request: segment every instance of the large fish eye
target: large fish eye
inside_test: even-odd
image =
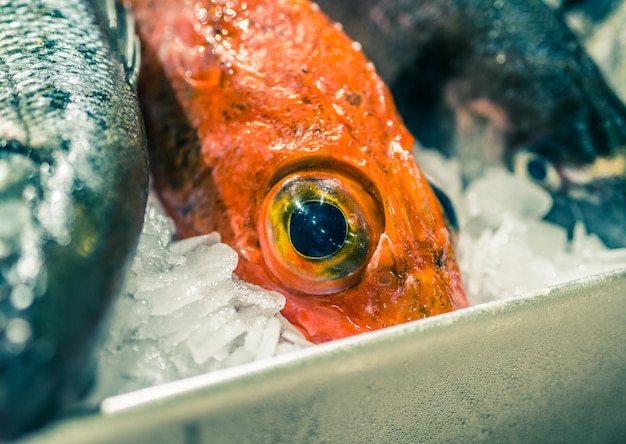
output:
[[[532,151],[522,150],[515,154],[513,165],[514,173],[520,177],[526,178],[549,190],[554,191],[559,189],[562,183],[560,175],[552,163],[544,157]]]
[[[304,171],[289,175],[274,185],[266,197],[261,208],[259,231],[262,255],[268,268],[277,280],[296,290],[306,294],[319,295],[336,293],[357,284],[377,243],[383,226],[382,214],[375,199],[356,180],[340,174],[315,171]]]

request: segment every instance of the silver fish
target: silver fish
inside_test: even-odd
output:
[[[113,1],[57,0],[0,0],[0,439],[12,438],[39,425],[84,394],[92,379],[92,351],[102,319],[112,298],[119,290],[142,225],[147,195],[148,169],[143,126],[134,88],[139,64],[138,45],[129,13]]]
[[[319,7],[344,26],[347,33],[361,44],[383,78],[390,84],[398,109],[409,128],[421,143],[461,156],[468,176],[476,175],[484,164],[502,163],[518,174],[538,183],[552,194],[555,204],[548,218],[571,229],[577,220],[582,221],[610,247],[626,247],[626,108],[607,83],[576,37],[560,18],[567,10],[554,11],[540,0],[318,0]],[[588,7],[607,9],[609,0],[603,0]],[[577,3],[563,0],[561,6]]]

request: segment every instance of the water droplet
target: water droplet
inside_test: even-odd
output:
[[[499,37],[500,33],[500,30],[498,29],[493,29],[489,31],[488,35],[491,40],[493,40]]]
[[[34,294],[31,288],[27,286],[23,285],[16,285],[13,289],[10,295],[10,299],[11,303],[15,308],[17,310],[23,310],[29,307],[32,303],[34,299]]]
[[[202,22],[205,22],[207,18],[208,14],[207,9],[203,7],[197,9],[195,14],[197,19]]]
[[[29,254],[24,256],[20,258],[17,264],[17,271],[19,275],[22,280],[28,280],[36,277],[40,270],[41,266],[41,262],[38,256],[35,251],[34,254]]]
[[[15,345],[20,346],[24,346],[31,337],[32,333],[30,324],[25,320],[21,318],[14,318],[7,322],[5,334],[6,339]]]
[[[31,185],[28,185],[24,187],[22,194],[24,200],[27,201],[32,201],[36,196],[36,191],[35,187]]]

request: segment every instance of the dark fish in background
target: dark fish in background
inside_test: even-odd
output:
[[[561,16],[566,23],[574,30],[579,37],[585,38],[587,34],[593,32],[593,28],[601,26],[607,19],[623,2],[623,0],[562,0],[553,5],[557,14]],[[553,3],[545,0],[549,4]]]
[[[540,0],[351,0],[339,2],[319,0],[320,7],[343,26],[347,33],[361,44],[391,88],[398,107],[407,125],[421,143],[462,157],[467,177],[475,176],[485,164],[503,163],[518,174],[534,181],[550,191],[554,198],[554,206],[547,218],[570,228],[580,219],[610,247],[626,247],[626,109],[607,83],[576,37],[560,18],[573,4],[562,3],[560,12],[556,12]]]
[[[611,87],[624,103],[626,99],[626,39],[626,29],[623,25],[626,20],[626,2],[622,0],[580,0],[571,2],[567,1],[556,10],[567,24],[576,34],[583,43],[586,49],[600,69]]]
[[[94,4],[80,0],[0,0],[0,440],[14,437],[37,426],[83,395],[92,380],[92,351],[102,319],[113,296],[118,292],[141,228],[146,203],[148,174],[144,132],[134,89],[138,65],[134,28],[125,10],[111,1]]]

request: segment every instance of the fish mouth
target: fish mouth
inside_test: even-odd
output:
[[[584,222],[588,232],[596,234],[608,248],[619,248],[626,247],[626,153],[621,152],[612,156],[596,158],[592,164],[581,168],[561,168],[560,173],[563,179],[566,194],[570,199],[569,208],[574,219]],[[555,211],[560,208],[556,206]]]
[[[451,288],[451,283],[446,280],[444,276],[435,270],[427,270],[417,271],[407,276],[402,284],[402,291],[398,294],[381,298],[387,306],[387,312],[383,317],[385,324],[396,325],[452,311],[456,307],[455,296],[447,289]],[[395,307],[391,311],[389,307]]]
[[[583,222],[589,234],[595,234],[609,248],[626,248],[626,176],[612,179],[601,179],[590,182],[583,187],[574,187],[566,193],[553,195],[554,201],[552,209],[546,216],[546,220],[564,226],[572,238],[575,225],[579,222]]]
[[[554,205],[544,219],[565,227],[571,239],[576,223],[583,223],[588,233],[597,235],[608,248],[619,248],[626,247],[626,150],[622,147],[618,152],[605,156],[598,156],[592,162],[582,165],[565,164],[564,162],[552,162],[555,157],[529,150],[520,150],[514,156],[512,168],[516,175],[531,180],[551,193]]]

